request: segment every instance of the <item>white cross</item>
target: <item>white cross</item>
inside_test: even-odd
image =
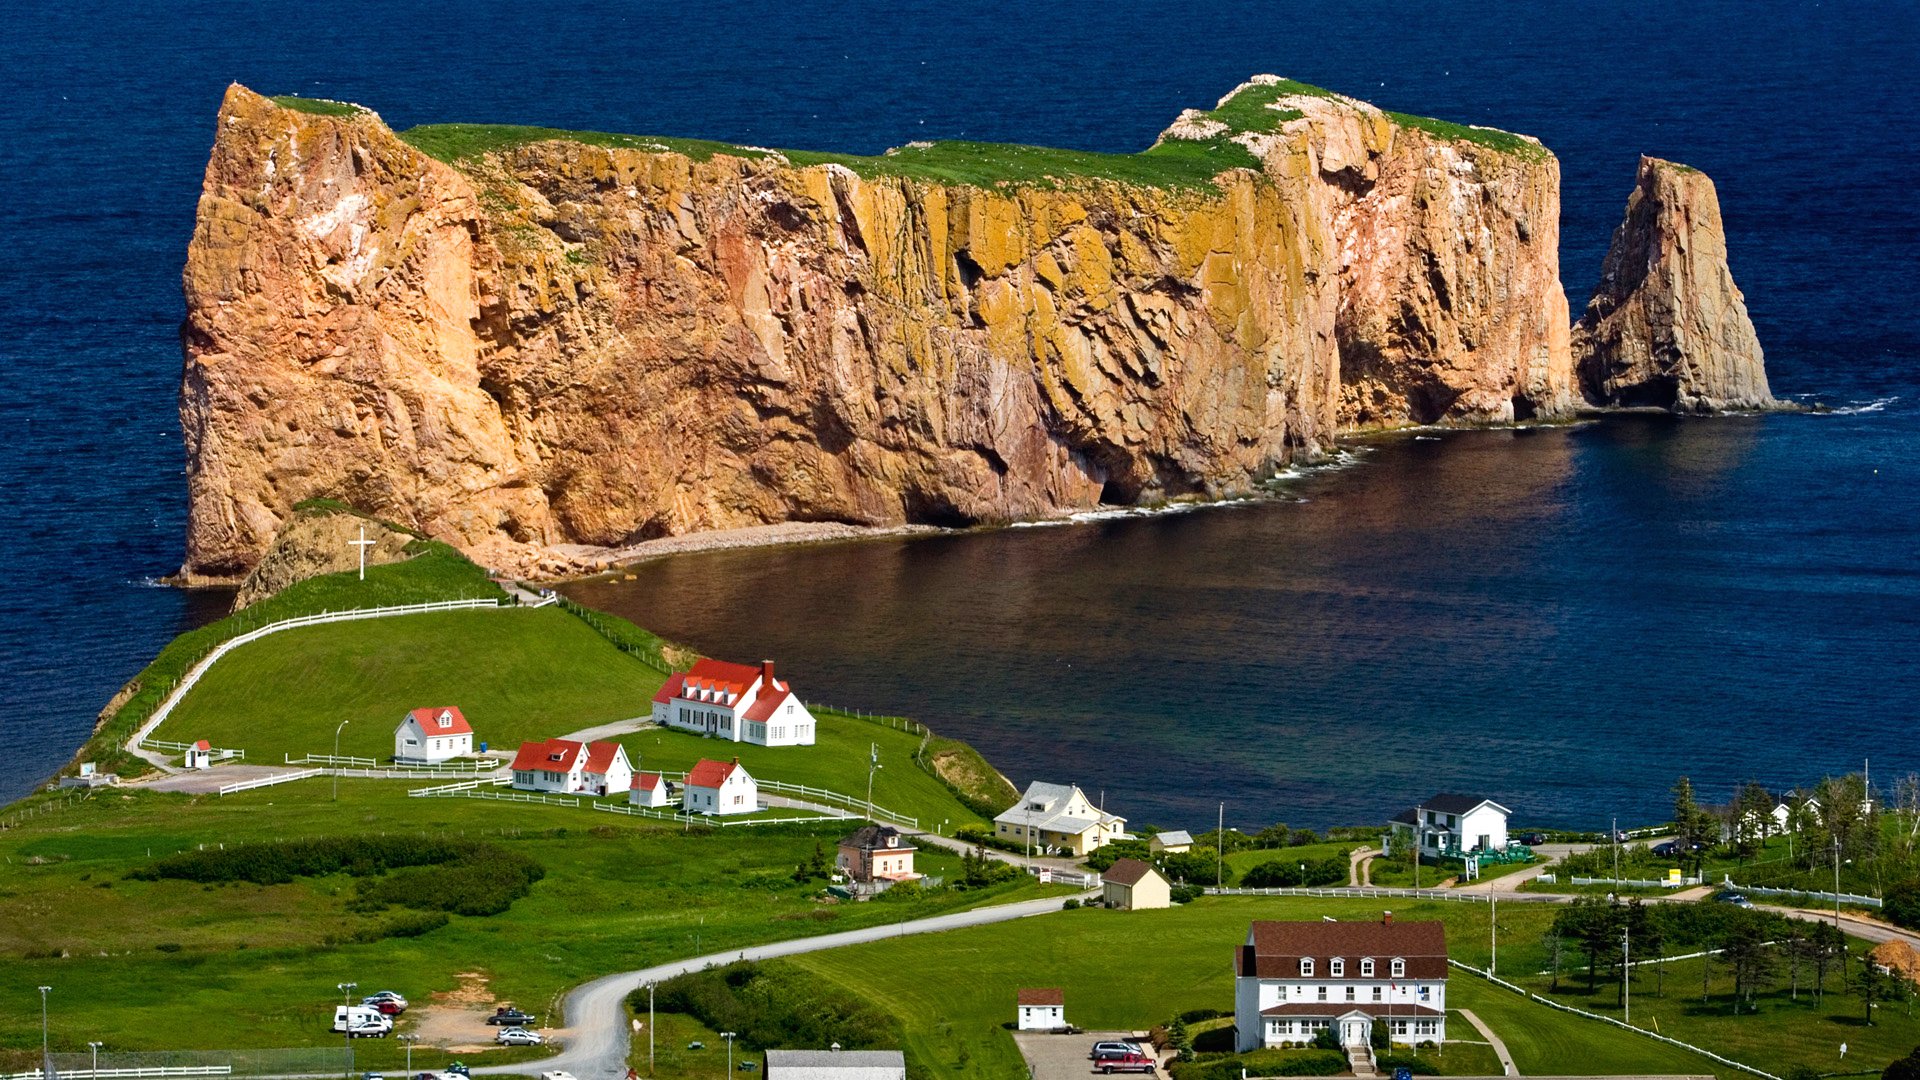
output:
[[[365,559],[367,548],[375,545],[377,541],[366,539],[364,532],[364,525],[359,529],[359,539],[347,542],[351,545],[358,547],[359,580],[364,581],[366,564]]]

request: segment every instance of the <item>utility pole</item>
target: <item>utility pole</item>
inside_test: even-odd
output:
[[[1624,1022],[1631,1026],[1630,977],[1631,962],[1630,957],[1630,926],[1623,926],[1622,934],[1623,938],[1622,988]]]
[[[654,1027],[655,1023],[654,1000],[656,983],[649,982],[647,986],[649,997],[648,1035],[649,1039],[649,1076],[654,1075],[655,1045]]]
[[[97,1041],[89,1041],[88,1044],[91,1054],[91,1062],[90,1071],[97,1076],[98,1072],[98,1052],[104,1043]]]
[[[729,1031],[719,1033],[726,1039],[728,1044],[728,1070],[727,1075],[731,1078],[733,1075],[733,1042],[736,1037],[736,1033]]]
[[[410,1033],[397,1036],[406,1048],[406,1067],[409,1080],[414,1076],[411,1067],[411,1056],[414,1044],[418,1041],[419,1035]]]
[[[340,739],[341,731],[348,723],[349,719],[343,719],[337,727],[334,746],[334,759],[331,763],[333,767],[332,794],[332,801],[337,802],[337,795],[338,791]]]
[[[1834,914],[1836,930],[1841,930],[1840,891],[1840,843],[1837,835],[1833,840],[1834,868]]]
[[[1613,874],[1614,882],[1617,888],[1620,878],[1619,859],[1620,855],[1619,844],[1619,831],[1617,825],[1617,815],[1611,819],[1610,841],[1613,852]]]
[[[48,996],[52,988],[49,986],[43,985],[38,987],[42,1003],[43,1055],[42,1067],[44,1071],[50,1071],[50,1063],[48,1028],[48,1008],[47,1004]]]
[[[1490,948],[1491,954],[1489,968],[1489,974],[1494,974],[1497,969],[1497,896],[1489,895],[1490,909]]]
[[[1223,874],[1224,852],[1224,802],[1220,802],[1219,807],[1217,829],[1216,833],[1217,845],[1216,876],[1216,888],[1224,885]]]
[[[352,1044],[354,1023],[351,1008],[351,992],[358,987],[356,982],[343,982],[336,985],[347,1004],[343,1007],[342,1021],[345,1043],[345,1056],[343,1066],[343,1076],[348,1080],[352,1080]]]
[[[867,816],[869,820],[873,820],[873,785],[875,772],[879,769],[877,743],[870,743],[870,765],[867,786]]]

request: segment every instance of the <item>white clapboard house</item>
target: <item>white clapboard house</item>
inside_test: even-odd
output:
[[[633,784],[633,772],[623,746],[612,741],[581,742],[559,738],[523,743],[511,765],[512,787],[523,790],[563,794],[599,795],[629,793]]]
[[[474,746],[474,732],[458,707],[421,708],[410,711],[397,727],[394,736],[394,757],[397,763],[437,763],[472,754]]]
[[[1499,803],[1480,796],[1442,792],[1390,820],[1397,842],[1413,840],[1425,857],[1458,857],[1471,853],[1504,851],[1509,845],[1508,821],[1511,811]]]
[[[776,679],[771,659],[757,667],[701,658],[688,671],[672,675],[653,699],[653,719],[657,724],[710,737],[767,746],[808,746],[816,742],[816,721],[788,684]]]
[[[1394,922],[1389,912],[1380,919],[1365,921],[1254,921],[1235,959],[1235,1044],[1238,1052],[1309,1042],[1322,1030],[1331,1029],[1343,1047],[1368,1046],[1375,1024],[1385,1024],[1392,1042],[1414,1045],[1445,1040],[1447,964],[1444,924],[1437,921]]]
[[[685,812],[722,816],[752,813],[759,809],[757,783],[736,758],[729,762],[701,759],[687,775],[682,788],[682,807]]]

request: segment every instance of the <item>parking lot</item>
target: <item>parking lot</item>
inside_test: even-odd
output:
[[[1095,1042],[1107,1040],[1120,1041],[1138,1040],[1149,1055],[1154,1053],[1141,1032],[1087,1032],[1071,1035],[1064,1035],[1036,1032],[1014,1032],[1014,1038],[1030,1068],[1033,1080],[1081,1080],[1100,1075],[1088,1055]],[[1152,1076],[1165,1078],[1164,1069],[1156,1069]],[[1146,1072],[1128,1075],[1147,1076]]]

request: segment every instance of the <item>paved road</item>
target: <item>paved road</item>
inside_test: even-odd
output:
[[[1051,898],[983,908],[899,923],[775,943],[694,958],[606,976],[584,984],[567,996],[564,1012],[572,1036],[562,1054],[541,1061],[473,1069],[476,1075],[536,1075],[549,1070],[566,1070],[582,1080],[618,1080],[626,1074],[631,1032],[624,1002],[629,995],[646,984],[704,968],[741,960],[762,960],[883,940],[894,937],[984,925],[1060,911],[1065,898]]]
[[[1509,1076],[1519,1076],[1518,1070],[1504,1042],[1479,1018],[1470,1010],[1462,1008],[1458,1010],[1460,1014],[1490,1044],[1502,1066],[1504,1075]]]

